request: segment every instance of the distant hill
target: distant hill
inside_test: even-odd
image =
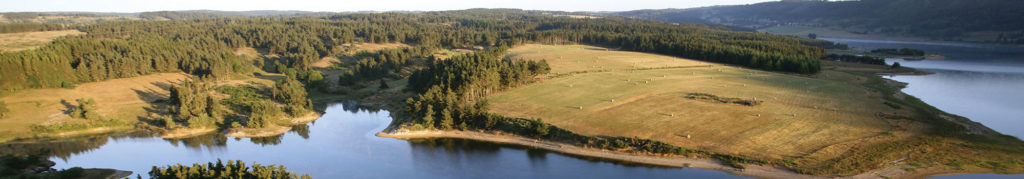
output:
[[[249,17],[283,17],[306,16],[323,16],[332,15],[338,13],[328,12],[296,11],[278,11],[270,10],[248,11],[227,11],[205,10],[188,10],[186,11],[163,11],[143,12],[138,15],[140,18],[152,20],[175,20],[186,19],[209,18],[219,18],[242,17],[248,18]]]
[[[680,23],[699,23],[757,29],[762,29],[781,26],[797,26],[813,28],[824,28],[840,30],[856,34],[876,34],[892,36],[904,36],[925,38],[934,40],[975,41],[1024,44],[1024,2],[1020,0],[861,0],[857,1],[790,1],[768,2],[748,5],[720,6],[686,9],[640,10],[614,13],[624,16]]]

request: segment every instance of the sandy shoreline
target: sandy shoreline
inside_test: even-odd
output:
[[[723,171],[738,175],[762,178],[826,178],[824,177],[799,174],[786,169],[768,166],[762,166],[749,164],[745,165],[746,169],[740,170],[724,165],[717,161],[712,159],[693,158],[683,157],[672,157],[654,156],[612,151],[587,148],[547,141],[526,138],[517,136],[507,135],[501,135],[478,132],[466,131],[418,131],[410,132],[403,131],[399,132],[378,132],[376,136],[401,139],[436,138],[454,138],[484,141],[498,143],[519,145],[543,149],[566,154],[599,158],[645,164],[672,167],[684,167],[716,170]]]

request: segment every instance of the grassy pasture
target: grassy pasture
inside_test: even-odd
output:
[[[635,69],[666,68],[695,67],[712,65],[711,63],[689,60],[679,60],[675,57],[660,55],[656,55],[638,52],[618,51],[612,51],[606,48],[592,46],[578,45],[545,45],[529,44],[514,48],[509,51],[509,57],[515,59],[546,60],[552,68],[551,74],[563,74],[575,72],[619,71]]]
[[[896,110],[884,105],[877,93],[845,80],[832,80],[759,71],[665,56],[633,52],[607,51],[599,47],[576,45],[566,46],[526,45],[510,50],[510,57],[528,59],[546,59],[552,67],[552,74],[591,70],[602,67],[607,70],[548,78],[534,84],[517,88],[490,97],[491,111],[514,117],[541,118],[557,126],[588,135],[631,136],[655,139],[679,146],[766,158],[788,158],[808,155],[831,145],[877,136],[893,129],[889,122],[878,117],[876,113],[888,113]],[[764,102],[760,106],[747,106],[684,98],[689,93],[706,93],[729,98],[756,99]],[[835,79],[847,78],[856,82],[856,77],[838,73],[826,72],[819,75]],[[631,70],[635,66],[652,69]]]
[[[30,32],[8,33],[0,33],[0,52],[17,51],[30,49],[42,46],[59,37],[69,35],[79,35],[84,33],[77,30],[63,30],[59,31],[52,31]]]
[[[169,88],[173,85],[178,85],[192,76],[182,73],[160,73],[128,78],[114,79],[98,82],[93,82],[80,84],[73,89],[55,88],[22,90],[0,96],[0,100],[6,103],[11,112],[8,116],[0,120],[0,142],[20,137],[30,137],[37,134],[30,130],[30,126],[36,124],[40,125],[90,123],[82,119],[73,119],[69,114],[70,108],[78,105],[74,100],[81,98],[96,100],[99,113],[106,118],[119,120],[130,123],[144,119],[156,119],[164,111],[166,103],[156,103],[169,97]],[[279,74],[265,74],[259,77],[251,77],[239,75],[229,79],[217,81],[214,85],[255,85],[261,87],[269,87],[273,85],[273,80],[284,78]]]
[[[137,77],[117,79],[81,84],[74,89],[53,88],[45,89],[34,89],[24,90],[0,97],[0,101],[5,101],[11,111],[10,115],[0,121],[0,140],[5,140],[14,137],[23,137],[27,134],[31,134],[29,126],[34,124],[49,125],[47,124],[85,122],[78,119],[73,119],[68,115],[69,107],[76,106],[75,99],[82,98],[97,100],[99,113],[105,117],[126,121],[133,121],[150,115],[145,108],[151,107],[150,102],[160,99],[166,99],[169,92],[169,87],[173,84],[177,84],[188,78],[188,74],[178,73],[163,73]]]

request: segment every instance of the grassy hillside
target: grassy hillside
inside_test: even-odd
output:
[[[520,88],[490,97],[495,112],[515,117],[541,117],[557,126],[590,135],[635,136],[663,141],[676,145],[722,152],[776,158],[802,155],[832,144],[876,135],[892,129],[887,122],[876,117],[875,113],[897,111],[884,105],[866,89],[852,84],[783,74],[769,73],[658,55],[633,52],[606,51],[602,48],[582,45],[566,46],[529,45],[512,49],[509,54],[514,58],[547,59],[553,72],[564,73],[590,70],[594,72],[554,77],[541,83]],[[761,105],[749,106],[684,98],[690,93],[703,93],[726,97],[763,101]]]
[[[11,111],[9,115],[0,121],[0,141],[18,137],[24,137],[36,135],[29,128],[33,125],[45,125],[83,123],[88,123],[81,119],[72,119],[68,113],[76,104],[75,99],[83,98],[88,99],[94,99],[98,105],[99,114],[106,117],[126,121],[135,121],[141,118],[150,118],[152,114],[146,110],[155,110],[159,108],[150,104],[154,101],[167,98],[169,86],[180,83],[189,76],[181,73],[164,73],[137,77],[82,84],[73,89],[64,89],[60,88],[24,90],[0,97],[0,101],[5,101]]]
[[[554,72],[533,84],[516,88],[490,96],[490,111],[507,116],[530,119],[540,118],[554,126],[590,136],[615,136],[649,138],[686,148],[707,150],[714,153],[737,154],[786,166],[800,173],[829,176],[861,173],[878,169],[880,176],[899,177],[915,176],[920,177],[953,172],[1022,172],[1022,146],[1019,140],[1002,136],[991,130],[962,118],[941,112],[914,98],[898,92],[903,84],[882,79],[876,73],[917,73],[910,69],[890,69],[884,66],[833,62],[826,62],[824,71],[814,75],[795,75],[759,71],[649,54],[608,50],[598,47],[578,45],[525,45],[510,50],[509,57],[535,60],[546,59]],[[621,64],[660,64],[660,68],[621,66]]]
[[[49,31],[29,32],[7,33],[0,33],[0,53],[10,51],[16,51],[30,49],[45,45],[50,42],[59,37],[70,35],[79,35],[85,33],[75,30],[62,30],[58,31]]]
[[[984,1],[964,0],[862,0],[858,1],[795,1],[769,2],[747,5],[721,6],[687,9],[642,10],[617,13],[621,15],[672,22],[688,22],[732,26],[756,29],[768,28],[780,25],[800,25],[851,32],[855,34],[875,34],[918,37],[936,40],[957,40],[1024,44],[1024,36],[1020,35],[1024,25],[1019,19],[1024,18],[1024,12],[1020,11],[1024,6],[1024,2],[1013,0],[988,0]]]

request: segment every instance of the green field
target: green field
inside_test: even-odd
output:
[[[834,79],[859,80],[855,76],[825,71],[818,75],[830,77],[824,79],[759,71],[666,56],[633,52],[611,51],[598,47],[578,45],[565,46],[527,45],[511,49],[509,57],[528,59],[546,59],[551,65],[553,74],[593,70],[588,73],[550,76],[535,84],[514,89],[490,97],[491,111],[514,117],[541,118],[557,126],[588,135],[629,136],[654,139],[685,147],[767,158],[787,158],[808,155],[828,146],[879,135],[894,128],[891,124],[875,114],[892,112],[896,110],[883,104],[877,93],[859,85]],[[689,93],[705,93],[724,97],[763,101],[760,105],[750,106],[684,98]]]

